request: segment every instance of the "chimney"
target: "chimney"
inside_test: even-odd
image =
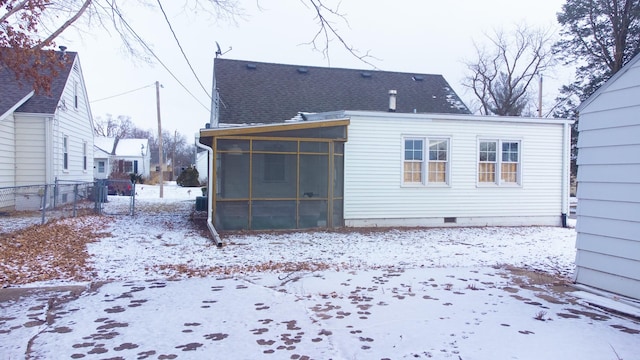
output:
[[[395,112],[396,110],[396,106],[397,90],[389,90],[389,107],[388,111],[391,112]]]
[[[64,59],[66,55],[66,53],[67,47],[62,45],[58,47],[60,48],[59,49],[61,53],[60,55],[60,59]]]

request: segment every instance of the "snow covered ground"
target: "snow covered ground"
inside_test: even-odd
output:
[[[0,290],[0,358],[7,359],[175,359],[404,359],[636,359],[640,351],[640,322],[611,313],[590,305],[570,284],[575,256],[575,230],[549,227],[410,229],[377,229],[369,231],[324,231],[226,234],[224,247],[218,249],[209,239],[206,229],[190,220],[195,197],[201,195],[200,189],[164,185],[164,199],[158,199],[158,186],[139,185],[135,217],[122,215],[84,218],[79,224],[89,224],[107,234],[100,241],[87,244],[91,282],[48,281]],[[126,213],[129,197],[110,197],[104,208],[107,213]]]

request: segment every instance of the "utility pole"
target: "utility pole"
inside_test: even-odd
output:
[[[163,142],[161,122],[160,107],[160,85],[159,81],[155,81],[156,88],[157,110],[158,132],[159,154],[159,166],[160,188],[159,197],[163,199],[163,182],[164,178],[163,171]]]

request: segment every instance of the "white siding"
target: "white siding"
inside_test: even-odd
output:
[[[196,165],[196,169],[198,170],[200,183],[204,183],[207,181],[208,177],[208,168],[209,170],[208,161],[208,152],[204,151],[197,153]]]
[[[10,114],[7,118],[0,120],[0,188],[5,187],[10,187],[15,185],[15,126],[13,115]],[[0,191],[0,209],[11,207],[15,207],[15,196],[9,191]]]
[[[45,168],[46,153],[45,128],[46,122],[45,118],[36,116],[22,116],[17,113],[15,115],[15,128],[16,176],[16,185],[40,185],[45,183]]]
[[[603,86],[580,111],[578,153],[578,191],[576,281],[585,285],[640,299],[640,117],[640,67],[636,58],[622,74]]]
[[[350,116],[349,136],[345,152],[345,189],[344,216],[346,225],[376,224],[381,225],[445,225],[443,217],[456,217],[458,225],[557,225],[561,224],[563,169],[563,122],[549,124],[525,122],[520,123],[473,120],[430,120],[423,118],[394,117],[390,114],[385,118]],[[402,185],[403,136],[427,136],[448,137],[450,141],[450,181],[448,186],[430,186],[408,187]],[[521,141],[521,186],[477,186],[477,178],[478,138]]]
[[[15,176],[15,124],[13,115],[9,115],[8,117],[0,121],[0,187],[14,186]]]
[[[53,173],[49,181],[54,181],[56,177],[61,180],[86,181],[93,181],[93,136],[92,119],[85,87],[78,61],[71,72],[62,95],[66,106],[57,111],[53,132],[52,150],[54,155],[54,164]],[[69,139],[69,163],[68,170],[63,170],[62,137],[67,135]],[[87,169],[83,170],[83,143],[87,143]],[[76,85],[77,83],[77,107],[75,107]]]

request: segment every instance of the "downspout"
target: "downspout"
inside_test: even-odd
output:
[[[213,224],[212,208],[213,202],[213,179],[211,175],[211,171],[208,172],[207,195],[208,206],[207,209],[207,226],[215,242],[217,247],[222,247],[222,241],[220,237]],[[208,152],[209,162],[213,159],[213,149],[210,147],[201,143],[199,136],[196,140],[196,146],[207,151]]]
[[[570,137],[570,126],[569,122],[565,121],[563,125],[563,141],[562,168],[562,174],[561,197],[562,201],[561,208],[561,217],[562,227],[567,227],[567,215],[569,212],[569,178],[570,166],[569,145],[571,140]]]

